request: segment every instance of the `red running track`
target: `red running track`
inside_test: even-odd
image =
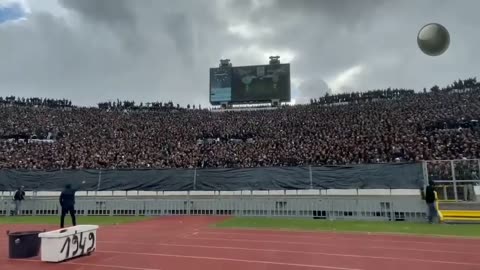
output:
[[[347,270],[430,270],[467,270],[480,269],[480,258],[479,254],[480,240],[473,239],[404,236],[400,235],[344,234],[312,232],[296,232],[260,230],[220,229],[209,228],[209,225],[221,219],[213,217],[164,217],[134,224],[101,227],[98,232],[97,249],[93,255],[79,258],[66,262],[55,264],[41,262],[39,258],[24,260],[8,260],[7,238],[5,234],[0,234],[0,270],[108,270],[112,269],[127,270],[218,270],[222,269],[235,270],[242,270],[246,268],[250,270],[303,270],[314,269]],[[15,227],[3,225],[0,230],[56,229],[50,226],[15,225]]]

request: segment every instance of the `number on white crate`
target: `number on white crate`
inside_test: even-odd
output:
[[[82,231],[79,235],[77,234],[70,236],[66,238],[64,243],[60,252],[61,254],[65,253],[65,260],[75,257],[85,255],[85,250],[87,244],[88,240],[90,245],[87,249],[86,252],[88,254],[94,251],[95,243],[96,239],[95,238],[95,234],[92,232],[89,233],[87,237],[85,234],[85,238]],[[72,248],[73,252],[71,254],[70,252]]]

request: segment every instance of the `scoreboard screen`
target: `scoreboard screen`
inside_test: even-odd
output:
[[[283,102],[290,102],[291,98],[290,85],[290,64],[273,64],[271,65],[247,66],[239,67],[212,68],[210,71],[210,104],[217,105],[223,102],[227,102],[231,104],[252,103],[270,102],[272,100],[277,99]]]
[[[210,69],[210,100],[211,104],[219,104],[223,102],[227,102],[230,103],[232,99],[232,89],[231,85],[232,81],[232,68],[228,67],[229,68],[214,68]]]

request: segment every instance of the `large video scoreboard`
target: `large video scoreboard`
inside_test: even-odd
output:
[[[213,105],[219,105],[223,103],[234,104],[271,102],[273,100],[277,99],[281,102],[290,102],[291,98],[290,79],[290,64],[271,64],[269,65],[246,66],[238,67],[222,67],[210,69],[210,103]]]

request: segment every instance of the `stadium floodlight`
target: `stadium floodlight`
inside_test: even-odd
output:
[[[270,59],[269,63],[270,65],[275,64],[280,64],[280,56],[271,56],[269,57]]]
[[[220,66],[220,68],[225,67],[232,67],[232,64],[230,63],[230,59],[221,59],[220,62],[219,68]]]

